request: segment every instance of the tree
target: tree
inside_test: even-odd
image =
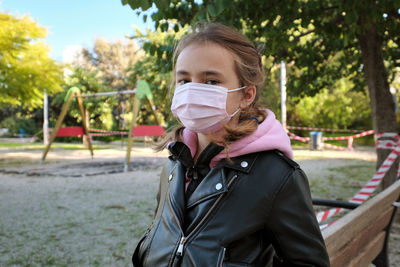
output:
[[[18,18],[8,14],[0,13],[0,90],[1,94],[0,101],[0,107],[22,105],[28,108],[34,108],[42,105],[44,89],[50,95],[61,90],[62,76],[62,69],[57,63],[48,56],[49,48],[40,40],[46,36],[46,29],[42,27],[27,16],[23,16]]]
[[[342,78],[337,84],[329,89],[325,88],[321,90],[313,96],[305,96],[296,101],[296,105],[288,105],[289,114],[290,116],[289,120],[298,119],[298,123],[293,125],[324,128],[343,129],[354,129],[359,127],[359,129],[370,129],[371,125],[370,120],[369,121],[371,111],[368,104],[367,96],[361,92],[351,91],[350,88],[352,88],[351,83]],[[290,98],[289,103],[294,101]]]
[[[139,46],[137,46],[135,42],[131,40],[118,40],[114,42],[109,42],[103,38],[97,38],[94,43],[94,47],[92,50],[84,48],[82,52],[84,61],[82,66],[91,70],[95,69],[98,73],[99,77],[110,87],[114,90],[123,90],[132,89],[132,84],[127,81],[127,77],[132,73],[130,67],[133,66],[143,53]]]
[[[328,87],[341,78],[349,78],[355,85],[355,89],[361,90],[367,84],[370,100],[373,124],[375,132],[398,132],[393,99],[389,91],[389,85],[395,74],[395,67],[399,66],[400,48],[400,15],[395,1],[391,0],[342,1],[296,0],[282,1],[278,0],[264,1],[230,0],[178,1],[121,0],[123,4],[129,4],[132,9],[147,10],[153,3],[158,9],[151,16],[157,27],[164,31],[184,25],[189,25],[202,20],[217,20],[241,29],[249,38],[266,44],[264,54],[273,57],[277,62],[281,60],[292,63],[300,72],[292,72],[288,84],[288,93],[295,95],[315,95],[321,88]],[[396,180],[396,168],[391,168],[383,182],[383,189]],[[377,166],[379,166],[391,151],[385,150],[377,150]]]
[[[171,59],[174,48],[175,40],[179,40],[185,32],[186,28],[171,30],[164,32],[160,30],[153,32],[147,30],[144,34],[137,28],[135,28],[135,34],[131,38],[138,41],[147,52],[132,68],[132,73],[129,77],[129,79],[134,85],[139,80],[144,80],[148,82],[154,98],[154,103],[160,116],[159,120],[169,122],[167,126],[168,127],[172,126],[178,122],[173,119],[170,109],[169,109],[171,97],[170,91],[171,83],[171,72],[172,68]],[[143,103],[144,108],[139,112],[139,123],[149,124],[154,122],[153,114],[149,108],[148,103]]]
[[[104,84],[103,80],[98,78],[98,71],[80,67],[73,67],[65,78],[64,92],[56,95],[52,98],[51,105],[53,110],[52,114],[58,115],[50,120],[55,123],[57,118],[61,111],[62,106],[64,103],[66,92],[72,87],[78,87],[81,91],[82,94],[89,93],[94,93],[107,91],[111,91],[113,89]],[[113,97],[101,97],[83,98],[85,108],[88,112],[90,125],[93,127],[111,130],[113,125],[112,114],[112,108],[118,106],[118,101]],[[76,101],[74,101],[68,112],[68,116],[64,119],[64,124],[71,126],[76,125],[77,122],[81,122],[83,118],[81,116]]]
[[[86,93],[92,93],[108,91],[120,91],[134,89],[135,85],[129,78],[133,74],[132,67],[142,57],[143,52],[139,46],[132,40],[118,40],[113,42],[109,42],[103,38],[96,38],[93,49],[84,48],[76,53],[74,58],[71,63],[71,68],[72,74],[67,82],[67,90],[72,86],[76,86]],[[90,122],[100,127],[109,129],[113,128],[120,129],[124,127],[124,117],[130,106],[129,101],[130,95],[118,95],[113,97],[90,98],[84,102],[89,111],[90,117]],[[112,116],[116,119],[117,123],[113,125]],[[76,114],[72,116],[77,116],[80,114]]]

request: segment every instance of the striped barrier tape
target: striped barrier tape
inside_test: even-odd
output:
[[[128,133],[89,133],[90,136],[107,136],[122,135],[128,135]]]
[[[300,141],[306,143],[308,143],[310,141],[310,137],[304,137],[298,136],[290,132],[287,132],[290,138],[290,139]],[[327,148],[330,148],[344,151],[348,150],[352,150],[352,146],[347,148],[334,145],[324,143],[323,146]],[[351,143],[352,145],[352,141],[351,139]]]
[[[396,133],[379,133],[381,134],[377,134],[377,143],[376,147],[379,149],[391,149],[392,151],[398,149],[396,148],[400,147],[400,136]],[[378,140],[381,138],[392,138],[392,140]],[[400,164],[399,167],[397,174],[397,178],[398,177],[400,176]],[[394,157],[394,159],[393,162],[395,159]]]
[[[323,140],[347,140],[353,138],[358,138],[369,135],[374,134],[374,130],[369,130],[352,136],[348,136],[332,137],[322,137]]]
[[[288,126],[285,128],[295,130],[314,130],[329,132],[344,132],[359,133],[364,131],[362,130],[346,130],[323,128],[308,127],[294,126]]]
[[[364,187],[359,190],[349,201],[353,203],[361,204],[367,200],[380,184],[383,178],[387,172],[391,167],[396,159],[400,154],[400,137],[395,133],[378,133],[377,136],[377,149],[391,149],[392,151],[381,165],[372,178],[366,183]],[[344,210],[343,208],[335,208],[327,210],[316,213],[317,221],[320,223]],[[388,138],[393,138],[396,140],[378,140],[383,137]],[[321,225],[320,228],[322,229],[332,224],[333,223]],[[398,171],[398,176],[400,173],[400,165]]]
[[[90,135],[95,136],[101,136],[103,135],[99,135],[101,134],[106,135],[126,135],[130,132],[124,131],[111,131],[99,129],[89,128],[89,131],[92,132],[101,133],[99,134],[96,134],[90,133]]]
[[[324,147],[343,151],[348,150],[353,150],[353,142],[354,138],[358,138],[372,134],[374,134],[374,130],[369,130],[358,134],[350,136],[330,137],[322,137],[323,142],[324,141],[331,140],[347,140],[348,144],[347,148],[339,146],[328,144],[323,144]],[[287,132],[290,138],[291,139],[307,143],[310,141],[310,137],[304,137],[298,136],[288,131]]]
[[[290,139],[291,139],[299,141],[306,143],[307,143],[311,140],[310,139],[309,137],[301,137],[294,134],[288,131],[287,132],[288,136],[289,134]]]
[[[352,148],[347,147],[343,147],[330,144],[324,143],[323,145],[324,147],[338,150],[345,151],[352,150]]]

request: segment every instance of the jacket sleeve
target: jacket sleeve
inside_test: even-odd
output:
[[[276,195],[270,212],[267,218],[267,227],[268,231],[272,237],[274,248],[277,254],[281,266],[330,266],[329,259],[314,211],[308,181],[303,171],[297,167],[283,180],[285,180],[279,191]]]
[[[164,197],[163,197],[166,192],[168,183],[166,176],[166,171],[167,167],[165,166],[164,166],[161,172],[160,176],[160,180],[158,192],[156,197],[157,201],[156,209],[155,209],[153,222],[156,218],[159,211],[160,213],[160,205],[164,205],[161,203],[159,203],[164,201]],[[132,257],[132,262],[134,267],[140,267],[142,266],[140,256],[140,248],[142,244],[147,237],[149,233],[152,226],[151,224],[138,243]]]

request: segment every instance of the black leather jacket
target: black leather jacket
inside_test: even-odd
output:
[[[229,161],[223,160],[215,167],[211,169],[190,197],[185,202],[185,172],[181,162],[170,158],[161,174],[157,208],[154,221],[140,241],[132,258],[134,266],[149,266],[153,267],[168,266],[329,266],[329,261],[325,246],[313,209],[307,178],[297,163],[291,160],[278,151],[264,151],[233,158]],[[187,219],[185,229],[183,219]]]

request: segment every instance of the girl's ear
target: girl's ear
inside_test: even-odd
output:
[[[256,90],[257,90],[255,86],[253,85],[251,85],[244,88],[244,91],[242,101],[240,106],[242,107],[240,108],[245,108],[251,105],[253,102],[256,96]]]

